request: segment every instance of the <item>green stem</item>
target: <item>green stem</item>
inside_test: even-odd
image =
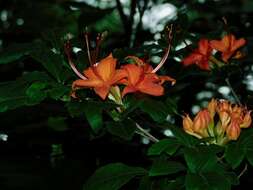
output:
[[[230,89],[232,94],[234,97],[236,101],[239,105],[242,105],[240,100],[239,97],[238,97],[230,83],[229,78],[227,78],[225,79],[226,83]]]

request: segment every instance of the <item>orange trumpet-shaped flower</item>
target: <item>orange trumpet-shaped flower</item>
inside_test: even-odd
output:
[[[96,94],[98,94],[102,99],[106,98],[110,90],[111,86],[120,83],[120,79],[121,80],[127,76],[125,70],[120,69],[116,70],[116,64],[117,60],[110,54],[110,55],[103,59],[97,64],[90,67],[84,71],[84,74],[87,79],[88,80],[81,79],[74,81],[72,85],[72,89],[75,91],[77,89],[91,87],[89,88],[94,88]]]
[[[212,49],[209,44],[209,41],[206,39],[201,39],[198,43],[198,48],[193,51],[189,56],[183,59],[182,63],[187,66],[193,64],[194,64],[198,65],[201,69],[206,70],[210,70],[209,63],[209,59],[211,55],[212,51]]]
[[[220,40],[214,40],[210,41],[210,46],[215,49],[221,52],[222,54],[222,60],[225,62],[227,62],[229,58],[231,58],[237,50],[238,49],[244,45],[245,45],[246,41],[244,38],[239,38],[241,39],[236,40],[235,36],[231,34],[227,35],[226,35]]]
[[[122,67],[126,72],[127,74],[127,80],[125,79],[121,81],[127,86],[123,89],[122,96],[123,96],[129,93],[140,92],[155,96],[160,96],[164,94],[164,89],[162,85],[165,81],[171,81],[173,85],[174,82],[175,84],[175,79],[172,78],[168,76],[158,76],[157,74],[153,73],[152,74],[153,69],[150,65],[146,64],[142,65],[128,64]]]
[[[240,135],[241,131],[239,123],[237,120],[232,120],[230,125],[227,127],[226,132],[228,139],[233,140],[237,140]]]

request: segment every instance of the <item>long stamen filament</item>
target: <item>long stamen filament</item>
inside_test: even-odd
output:
[[[90,65],[93,65],[90,52],[89,43],[89,41],[87,29],[86,27],[85,36],[85,42],[87,50],[88,57]]]
[[[171,48],[172,34],[172,29],[173,25],[171,24],[169,31],[169,37],[168,35],[169,39],[169,44],[168,49],[167,47],[164,55],[160,62],[156,67],[151,73],[156,73],[163,65],[167,59],[169,55]]]
[[[68,60],[68,62],[70,66],[75,73],[78,77],[84,80],[87,80],[87,78],[78,71],[73,62],[71,58],[70,51],[70,45],[68,41],[66,45],[65,43],[65,52],[67,56]]]

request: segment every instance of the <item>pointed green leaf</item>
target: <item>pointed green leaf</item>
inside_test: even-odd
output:
[[[148,155],[150,156],[154,156],[159,155],[164,152],[169,153],[167,154],[172,155],[176,152],[180,145],[177,139],[175,138],[167,138],[169,139],[165,139],[161,140],[158,142],[152,145],[148,150]]]
[[[119,189],[129,181],[137,176],[142,176],[146,174],[147,173],[145,169],[138,167],[132,167],[125,165],[121,163],[115,163],[113,164],[109,164],[105,166],[98,169],[88,180],[84,186],[83,190],[117,190]]]

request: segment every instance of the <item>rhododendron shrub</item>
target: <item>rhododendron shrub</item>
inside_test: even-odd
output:
[[[41,63],[40,70],[25,72],[14,81],[0,83],[0,112],[6,112],[24,107],[40,105],[45,103],[60,105],[59,115],[47,118],[47,125],[59,131],[66,131],[67,126],[74,131],[76,122],[86,131],[83,137],[88,144],[99,141],[100,150],[109,151],[111,142],[120,146],[120,150],[128,153],[132,160],[117,159],[120,152],[115,151],[113,160],[96,158],[94,167],[82,182],[82,189],[87,190],[149,189],[174,190],[186,189],[191,190],[229,190],[240,185],[240,179],[253,164],[252,94],[242,93],[247,81],[253,74],[248,74],[242,81],[241,77],[245,70],[249,71],[251,65],[243,65],[248,61],[252,62],[248,56],[247,51],[249,40],[235,31],[229,30],[227,22],[223,23],[220,31],[210,31],[202,35],[190,33],[180,21],[182,15],[178,14],[178,18],[168,23],[161,35],[161,39],[151,44],[146,42],[134,43],[127,47],[120,43],[114,46],[108,45],[106,38],[114,39],[114,35],[109,33],[95,34],[87,30],[78,34],[65,33],[58,39],[37,40],[31,43],[29,50],[8,59],[0,56],[0,63],[10,63],[27,57],[37,63]],[[135,146],[141,156],[137,158],[128,151]],[[65,149],[52,146],[56,155]],[[54,40],[58,40],[57,47]]]

